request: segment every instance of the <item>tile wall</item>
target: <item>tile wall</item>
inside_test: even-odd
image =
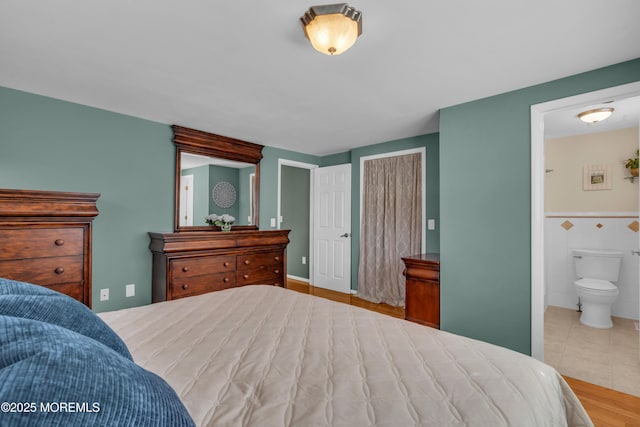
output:
[[[612,315],[629,319],[638,319],[640,304],[639,257],[630,252],[639,248],[640,226],[637,213],[604,213],[590,212],[588,213],[548,213],[545,218],[545,269],[546,281],[545,306],[554,306],[575,309],[578,299],[573,284],[576,279],[574,261],[571,250],[577,248],[604,249],[620,250],[624,253],[618,284],[619,296],[612,306]]]

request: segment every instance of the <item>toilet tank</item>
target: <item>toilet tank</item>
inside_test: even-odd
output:
[[[623,255],[621,251],[598,249],[573,249],[572,252],[575,262],[575,271],[578,277],[583,278],[591,278],[611,281],[612,282],[618,282],[620,268]]]

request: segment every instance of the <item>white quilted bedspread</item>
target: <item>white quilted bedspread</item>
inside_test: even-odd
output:
[[[592,426],[591,422],[569,387],[554,369],[527,356],[493,345],[469,339],[354,307],[271,286],[246,286],[189,298],[106,313],[100,315],[126,342],[136,362],[164,378],[178,393],[198,426],[446,426]]]

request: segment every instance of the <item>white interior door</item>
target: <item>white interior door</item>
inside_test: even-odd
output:
[[[313,169],[314,193],[314,242],[313,285],[314,286],[350,294],[351,262],[351,164],[342,165]]]
[[[180,199],[179,226],[193,226],[193,175],[185,175],[180,177]]]

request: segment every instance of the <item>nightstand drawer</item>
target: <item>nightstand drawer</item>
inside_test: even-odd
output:
[[[83,254],[84,229],[79,227],[77,228],[48,228],[38,229],[34,228],[26,229],[0,229],[0,242],[3,242],[2,249],[0,252],[0,260],[12,260],[34,258],[66,256],[71,255],[78,255]]]
[[[236,256],[221,256],[219,257],[205,257],[185,259],[180,259],[171,261],[172,280],[180,280],[183,278],[199,276],[204,275],[221,273],[229,271],[232,272],[236,270]]]
[[[84,275],[83,268],[83,255],[72,256],[45,258],[4,261],[0,261],[0,277],[41,285],[50,285],[75,282],[82,283]]]
[[[437,270],[433,270],[422,268],[411,267],[406,269],[405,273],[406,277],[411,277],[417,279],[427,280],[432,281],[439,282],[440,278],[440,272]]]

